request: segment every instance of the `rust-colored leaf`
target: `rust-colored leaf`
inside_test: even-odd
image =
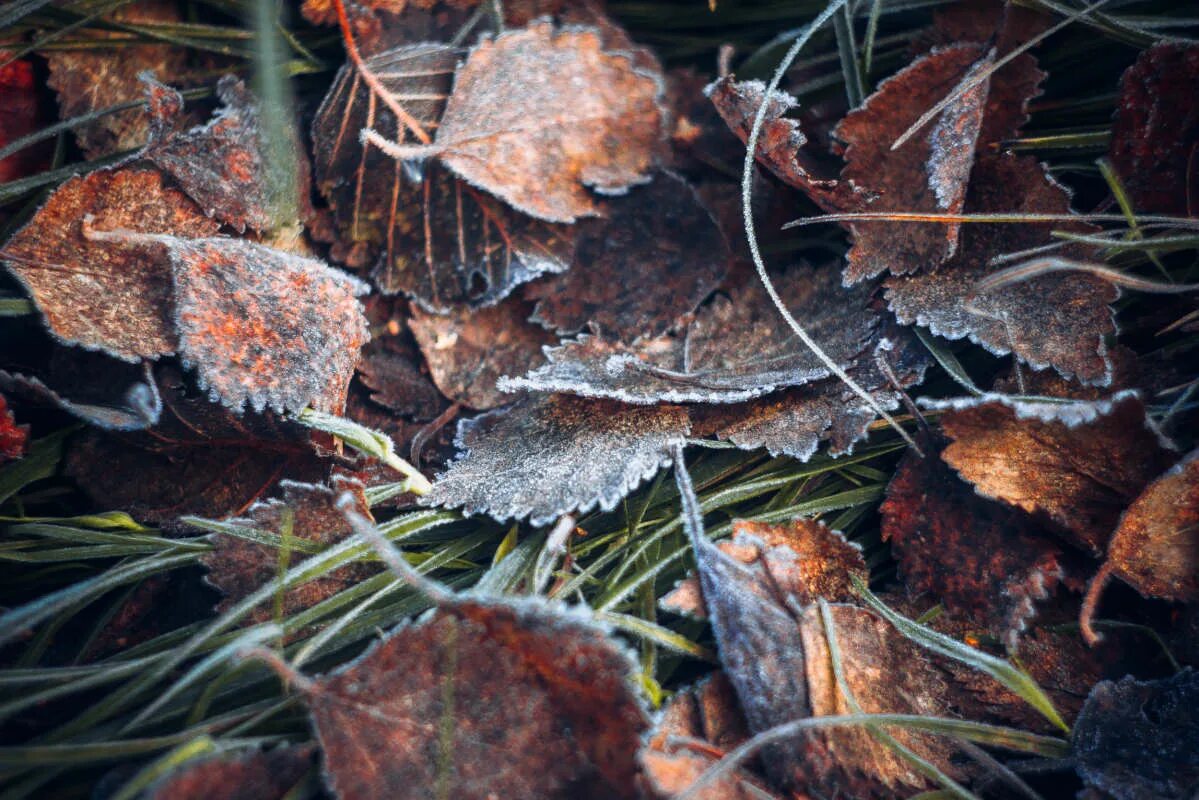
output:
[[[158,172],[142,169],[121,169],[114,171],[97,171],[64,182],[25,226],[0,249],[0,256],[31,294],[52,333],[62,341],[132,361],[174,353],[178,345],[170,316],[173,304],[170,264],[158,245],[139,241],[97,241],[84,235],[84,216],[92,215],[91,227],[187,237],[211,236],[218,228],[193,202],[177,190],[164,186]]]
[[[361,483],[335,475],[331,487],[284,480],[279,483],[281,498],[255,503],[246,512],[246,517],[227,520],[227,524],[282,538],[283,542],[277,545],[259,543],[227,533],[218,533],[213,536],[214,549],[201,559],[208,570],[207,581],[225,596],[216,610],[223,613],[252,593],[276,580],[281,573],[301,563],[313,554],[305,548],[312,546],[323,550],[353,533],[338,502],[347,493],[354,498],[354,512],[369,519],[370,514]],[[284,592],[282,596],[282,615],[290,617],[377,573],[377,564],[354,562]],[[273,620],[276,612],[273,602],[268,601],[255,608],[246,619],[250,624]]]
[[[717,544],[718,548],[730,557],[744,564],[753,565],[756,561],[784,595],[801,605],[808,605],[820,598],[835,602],[847,601],[857,597],[852,588],[851,575],[866,580],[869,574],[859,547],[845,539],[842,534],[817,521],[803,518],[784,524],[770,524],[744,520],[734,520],[732,537]],[[688,577],[662,598],[659,603],[663,609],[700,618],[706,617],[699,582],[695,577]]]
[[[223,105],[207,124],[185,131],[178,130],[182,122],[182,97],[172,89],[152,80],[147,82],[147,96],[153,123],[151,139],[142,156],[164,171],[209,215],[242,232],[248,227],[261,233],[296,223],[295,219],[282,217],[287,197],[275,196],[272,192],[285,191],[306,207],[310,190],[309,164],[298,140],[292,140],[290,156],[295,160],[295,186],[289,187],[277,186],[278,180],[269,172],[264,150],[261,109],[258,101],[241,81],[230,75],[219,79],[216,91]],[[291,212],[306,215],[302,209],[296,208]]]
[[[485,513],[499,520],[528,518],[533,525],[546,525],[562,515],[594,509],[610,510],[626,495],[670,462],[669,447],[684,440],[690,429],[685,409],[664,404],[650,408],[630,406],[607,400],[592,400],[564,395],[529,396],[512,405],[460,423],[456,443],[463,453],[439,476],[426,500],[429,504],[461,508],[468,514]]]
[[[513,606],[456,600],[417,622],[399,628],[354,663],[316,682],[308,701],[324,754],[329,783],[339,800],[438,795],[460,798],[637,798],[635,755],[648,720],[630,685],[636,668],[620,647],[580,615],[569,615],[529,602]]]
[[[1135,63],[1125,72],[1121,84],[1121,94],[1114,121],[1109,156],[1138,212],[1189,215],[1199,212],[1199,51],[1194,44],[1179,42],[1160,42],[1142,52]]]
[[[624,341],[664,334],[690,313],[724,280],[730,260],[729,249],[718,226],[689,185],[675,175],[663,172],[647,187],[634,189],[627,197],[612,200],[606,218],[579,222],[572,268],[567,273],[530,284],[525,294],[538,302],[532,319],[561,334],[574,334],[591,325],[603,336]]]
[[[769,393],[778,388],[802,385],[830,375],[823,363],[780,322],[777,311],[760,283],[754,281],[700,309],[694,322],[682,333],[638,341],[634,345],[604,341],[600,337],[586,335],[546,353],[550,363],[521,378],[500,381],[500,388],[567,392],[585,396],[613,398],[632,403],[677,402],[733,403]],[[836,362],[847,367],[869,348],[881,320],[869,306],[870,288],[841,289],[835,270],[796,266],[775,279],[782,300],[810,334]]]
[[[1168,678],[1142,682],[1129,675],[1117,682],[1104,681],[1093,688],[1075,726],[1073,738],[1073,753],[1078,772],[1088,786],[1119,800],[1186,800],[1194,797],[1199,787],[1199,673],[1189,668]]]
[[[561,272],[570,265],[572,229],[529,218],[460,180],[438,162],[400,163],[358,140],[361,129],[370,128],[387,138],[403,142],[413,135],[372,91],[352,64],[341,68],[313,123],[316,183],[332,207],[334,230],[333,258],[355,267],[373,267],[375,280],[384,292],[409,294],[427,309],[443,312],[458,304],[489,305],[499,301],[520,284],[546,272]],[[414,44],[383,51],[365,61],[390,94],[419,124],[431,132],[437,128],[460,54],[454,48],[436,44]]]
[[[314,768],[314,748],[310,743],[267,750],[222,754],[186,763],[154,784],[144,796],[147,800],[284,800]]]
[[[630,54],[606,50],[600,31],[567,28],[556,31],[552,23],[536,21],[524,29],[505,32],[476,46],[459,69],[431,151],[457,175],[497,196],[524,213],[552,222],[573,222],[579,217],[596,215],[600,210],[587,188],[611,195],[647,180],[663,141],[664,111],[660,102],[664,89],[661,73],[646,71]]]
[[[1107,400],[1069,403],[1021,402],[1000,394],[936,404],[946,409],[941,428],[951,440],[941,457],[980,493],[1048,520],[1075,544],[1097,555],[1103,552],[1123,509],[1138,496],[1147,484],[1176,458],[1146,415],[1142,401],[1135,391],[1121,391]]]
[[[943,603],[947,610],[984,627],[1011,649],[1041,602],[1049,598],[1063,576],[1062,550],[1022,512],[981,497],[938,458],[936,451],[920,456],[911,451],[905,456],[887,489],[887,499],[881,506],[883,539],[890,540],[901,576],[910,594],[926,593]]]
[[[376,296],[365,299],[366,313],[371,326],[372,339],[363,349],[358,371],[359,380],[371,390],[370,399],[377,404],[413,420],[426,421],[436,418],[446,405],[446,401],[431,380],[420,368],[421,353],[407,328],[408,313],[405,300]]]
[[[988,265],[992,258],[1049,244],[1051,230],[1087,231],[1086,225],[1063,223],[978,223],[963,226],[957,255],[933,273],[890,277],[886,282],[888,303],[902,324],[919,324],[937,335],[952,339],[969,338],[997,355],[1014,353],[1019,359],[1039,369],[1049,366],[1089,384],[1105,385],[1110,378],[1110,364],[1106,356],[1105,338],[1116,332],[1110,303],[1118,296],[1115,287],[1089,274],[1056,273],[976,294],[974,284],[998,268]],[[966,212],[1069,214],[1069,193],[1050,178],[1034,158],[1006,155],[980,159],[975,165],[966,201]]]
[[[437,386],[446,396],[471,408],[485,410],[510,402],[515,398],[496,389],[496,381],[504,375],[524,373],[544,363],[542,348],[557,342],[557,337],[528,321],[532,306],[517,297],[510,297],[495,306],[472,311],[465,309],[441,316],[414,309],[409,324]]]
[[[0,68],[0,148],[10,145],[15,141],[36,131],[47,122],[37,91],[32,59],[10,60],[12,54],[0,48],[0,61],[9,62]],[[0,159],[0,184],[16,180],[43,169],[46,165],[50,155],[44,142]]]
[[[0,463],[18,459],[24,454],[28,439],[28,426],[17,424],[16,419],[4,396],[0,393]]]

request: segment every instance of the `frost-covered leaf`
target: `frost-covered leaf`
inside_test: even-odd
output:
[[[499,520],[528,518],[533,525],[546,525],[564,514],[598,509],[606,510],[670,462],[669,447],[685,440],[690,428],[685,410],[676,406],[637,407],[606,400],[592,400],[565,395],[535,395],[459,424],[457,443],[463,452],[436,480],[426,503],[463,509],[468,514],[485,513]]]
[[[661,173],[649,186],[632,190],[626,197],[614,198],[608,205],[606,218],[579,222],[572,268],[564,274],[530,284],[525,294],[538,302],[532,319],[561,334],[574,334],[593,324],[604,337],[627,341],[665,334],[702,302],[724,279],[731,257],[720,229],[687,182],[670,173]]]
[[[150,428],[158,422],[162,409],[162,402],[155,382],[148,368],[145,373],[147,380],[134,382],[124,389],[120,398],[109,398],[102,404],[67,398],[49,387],[38,377],[0,370],[0,389],[13,394],[22,394],[36,402],[54,406],[89,424],[103,429],[117,431],[135,431]]]
[[[354,662],[317,681],[307,700],[324,754],[328,784],[340,800],[420,796],[591,799],[638,798],[636,753],[649,722],[631,684],[636,668],[623,649],[581,614],[567,613],[529,602],[507,605],[455,600],[416,622],[399,627]]]
[[[632,403],[679,402],[732,403],[763,395],[779,388],[806,384],[829,375],[827,368],[780,320],[777,312],[761,284],[755,280],[701,308],[692,324],[676,335],[644,339],[632,345],[607,341],[588,334],[547,352],[549,363],[523,377],[500,381],[500,389],[567,392],[590,397],[608,397]],[[774,280],[784,303],[834,361],[846,367],[870,348],[881,318],[868,307],[871,292],[868,286],[842,290],[835,270],[796,266]]]
[[[99,241],[86,237],[84,217],[91,215],[91,227],[103,230],[119,229],[152,234],[169,234],[183,238],[214,235],[218,226],[177,189],[166,187],[157,171],[141,169],[121,169],[114,171],[98,171],[71,179],[58,188],[33,218],[0,249],[0,256],[31,294],[52,333],[60,340],[131,361],[174,353],[178,345],[170,316],[173,305],[170,263],[158,245],[138,241]]]
[[[145,794],[145,800],[277,800],[286,800],[315,767],[314,758],[315,748],[310,744],[278,747],[272,750],[252,750],[247,752],[219,753],[214,756],[187,762],[154,784]]]

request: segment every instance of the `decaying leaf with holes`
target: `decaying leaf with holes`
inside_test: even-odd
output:
[[[72,178],[59,187],[40,210],[0,250],[0,257],[30,293],[50,330],[58,340],[130,361],[173,354],[179,345],[171,317],[174,302],[170,262],[155,243],[140,241],[99,241],[86,236],[84,219],[90,215],[92,228],[189,237],[211,236],[218,226],[181,192],[163,185],[162,177],[152,169],[121,169]]]
[[[761,567],[782,593],[800,605],[808,605],[821,598],[834,602],[849,601],[856,597],[852,587],[851,576],[866,580],[869,574],[859,547],[819,521],[801,518],[785,524],[772,524],[743,520],[734,520],[732,537],[715,545],[728,556],[748,566],[761,561]],[[659,604],[664,610],[699,618],[707,616],[698,579],[691,575],[660,599]]]
[[[291,126],[284,126],[289,135],[285,156],[293,171],[291,185],[280,185],[279,177],[269,171],[261,104],[240,80],[230,75],[220,79],[215,90],[223,105],[206,125],[181,131],[182,98],[175,90],[147,78],[147,98],[152,121],[150,141],[141,155],[169,175],[207,214],[244,233],[247,227],[263,233],[294,224],[313,213],[309,207],[310,169],[307,158]]]
[[[1187,215],[1199,214],[1199,47],[1192,43],[1162,41],[1141,52],[1136,62],[1125,72],[1121,84],[1121,93],[1113,125],[1109,156],[1127,191],[1136,212]]]
[[[146,800],[195,800],[202,797],[211,800],[286,800],[316,768],[314,761],[315,748],[310,744],[277,747],[272,750],[256,750],[221,753],[205,758],[186,762],[152,785],[145,795]]]
[[[643,336],[661,336],[687,316],[724,280],[731,257],[722,232],[690,186],[672,173],[661,173],[647,186],[633,189],[628,195],[608,202],[606,218],[583,220],[578,224],[572,268],[566,273],[529,284],[524,295],[538,301],[532,319],[561,334],[575,334],[591,325],[604,337],[628,342]]]
[[[1038,369],[1052,367],[1087,384],[1107,385],[1111,368],[1104,339],[1116,332],[1111,304],[1119,294],[1112,285],[1092,275],[1054,273],[980,293],[975,290],[976,283],[998,268],[990,265],[992,258],[1053,243],[1052,229],[1086,233],[1086,224],[1069,222],[970,223],[963,226],[957,254],[935,272],[891,277],[885,282],[887,302],[902,324],[918,324],[947,339],[969,338],[998,356],[1013,353],[1022,361]],[[1029,214],[1071,214],[1068,191],[1051,179],[1040,164],[1030,157],[1007,155],[981,158],[975,165],[966,199],[966,213]]]
[[[504,375],[524,373],[544,363],[542,348],[558,341],[556,336],[528,321],[533,306],[518,297],[508,297],[495,306],[476,310],[461,309],[444,316],[414,310],[408,324],[418,343],[437,387],[448,397],[471,408],[485,410],[511,402],[515,397],[496,388],[497,380]]]
[[[570,222],[602,211],[588,189],[616,195],[647,181],[664,141],[663,79],[659,72],[646,70],[631,54],[606,50],[600,31],[567,28],[556,30],[551,22],[533,21],[527,28],[504,32],[475,46],[459,69],[431,148],[411,151],[411,155],[433,155],[470,184],[483,188],[522,212],[550,222]]]
[[[887,498],[881,507],[883,538],[890,541],[903,581],[910,595],[925,593],[941,602],[948,611],[982,626],[1011,650],[1037,610],[1037,605],[1051,597],[1063,575],[1063,550],[1023,512],[979,496],[939,458],[942,443],[928,442],[923,458],[911,451],[905,456],[887,488]]]
[[[218,614],[225,612],[256,591],[277,581],[282,573],[298,565],[314,554],[346,538],[353,532],[337,502],[346,492],[353,496],[355,512],[369,519],[369,510],[362,483],[335,475],[331,486],[307,484],[284,480],[279,483],[281,497],[256,503],[246,511],[247,515],[212,524],[214,548],[201,559],[208,570],[207,581],[225,596],[217,607]],[[353,562],[281,593],[283,617],[290,617],[378,573],[380,568],[375,563]],[[273,598],[260,604],[245,618],[249,624],[271,621],[277,615]]]
[[[443,313],[458,304],[491,305],[508,295],[516,286],[544,273],[562,272],[570,265],[573,229],[536,220],[511,208],[457,178],[438,162],[400,163],[358,139],[362,128],[371,128],[387,139],[402,142],[416,140],[416,133],[397,120],[387,101],[398,103],[428,138],[437,129],[460,53],[449,46],[425,43],[401,46],[367,58],[367,67],[387,91],[385,100],[373,92],[352,63],[342,68],[322,103],[312,127],[316,182],[331,207],[333,218],[333,258],[352,267],[372,267],[375,281],[385,293],[406,293],[427,309]]]
[[[398,628],[357,660],[316,682],[308,693],[308,704],[324,754],[327,782],[340,800],[415,796],[601,799],[638,797],[636,754],[649,721],[632,687],[636,666],[622,648],[580,613],[566,613],[529,600],[512,606],[460,600],[444,604],[432,615]]]
[[[690,429],[685,409],[675,406],[637,407],[606,400],[592,400],[565,395],[532,395],[509,406],[459,423],[456,443],[463,452],[436,480],[426,503],[461,509],[467,514],[485,513],[499,520],[528,518],[532,525],[545,525],[568,513],[612,509],[622,498],[670,462],[669,447],[684,441]]]
[[[547,352],[549,363],[524,377],[501,380],[500,389],[565,392],[590,397],[608,397],[631,403],[682,402],[732,403],[767,394],[775,389],[806,384],[830,375],[821,361],[779,321],[778,313],[760,282],[753,281],[703,307],[685,331],[628,344],[612,342],[587,334]],[[880,326],[880,318],[869,306],[870,288],[840,289],[835,270],[796,265],[774,280],[784,303],[831,358],[843,367],[851,364],[871,346]]]
[[[1002,394],[927,403],[928,407],[943,409],[942,428],[951,441],[941,457],[981,494],[1047,520],[1072,543],[1096,555],[1103,553],[1121,514],[1153,478],[1165,470],[1178,456],[1147,416],[1139,394],[1126,389],[1105,400],[1057,403],[1021,401]]]

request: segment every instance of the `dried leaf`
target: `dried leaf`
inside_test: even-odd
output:
[[[986,628],[1012,650],[1036,611],[1038,603],[1049,598],[1063,576],[1062,549],[1038,529],[1024,513],[981,497],[938,458],[936,451],[920,456],[913,452],[906,454],[887,489],[887,498],[880,508],[882,537],[890,543],[909,594],[927,593],[943,603],[946,609]]]
[[[546,353],[550,363],[521,378],[501,380],[500,389],[568,392],[590,397],[609,397],[631,403],[680,402],[733,403],[766,394],[778,388],[801,385],[829,376],[828,368],[779,321],[778,313],[761,284],[755,281],[702,308],[684,333],[639,341],[633,345],[603,341],[599,337],[586,335]],[[879,316],[868,307],[870,288],[840,289],[834,270],[798,266],[775,279],[784,303],[835,361],[846,367],[868,349],[879,326]]]
[[[438,158],[463,179],[490,192],[529,215],[552,222],[570,222],[599,213],[599,207],[584,187],[615,195],[647,180],[663,138],[664,112],[660,102],[664,89],[661,73],[646,72],[629,54],[605,50],[600,32],[568,28],[556,31],[550,22],[534,22],[524,29],[505,32],[476,46],[456,73],[454,87],[438,128],[434,148]]]
[[[1144,405],[1135,391],[1122,391],[1107,400],[1058,404],[1022,402],[1000,394],[928,404],[943,409],[942,429],[952,441],[941,457],[982,495],[993,498],[1050,521],[1075,544],[1097,555],[1103,552],[1122,511],[1175,457],[1146,415]]]
[[[573,232],[569,227],[542,222],[513,210],[457,178],[437,162],[400,164],[372,146],[359,143],[359,131],[365,126],[401,143],[411,134],[370,90],[352,64],[341,69],[316,116],[313,126],[316,182],[332,208],[335,240],[332,257],[354,267],[374,265],[374,279],[385,293],[407,292],[427,309],[444,313],[456,304],[489,305],[498,302],[517,286],[545,272],[561,272],[569,267]],[[367,59],[367,65],[406,112],[431,132],[439,122],[459,55],[454,48],[436,44],[415,44],[387,50]]]
[[[405,353],[383,348],[374,348],[363,355],[358,374],[361,382],[372,390],[370,396],[372,401],[390,410],[416,420],[428,421],[437,416],[445,402],[440,393],[427,376],[422,373],[416,365],[414,358]]]
[[[18,425],[15,417],[4,396],[0,393],[0,463],[21,458],[24,454],[27,446],[29,429],[27,425]]]
[[[1152,681],[1139,681],[1129,676],[1117,682],[1103,681],[1093,689],[1074,728],[1073,747],[1078,772],[1086,784],[1117,800],[1190,800],[1199,789],[1199,673],[1188,668],[1171,677]]]
[[[1108,547],[1108,563],[1112,573],[1136,588],[1142,595],[1189,603],[1199,601],[1199,451],[1193,451],[1178,464],[1149,484],[1124,513]]]
[[[136,241],[97,241],[84,236],[84,217],[92,215],[92,227],[197,238],[214,234],[218,226],[181,192],[164,186],[158,172],[140,169],[122,169],[114,171],[98,171],[68,180],[52,194],[49,200],[0,251],[10,271],[23,283],[32,296],[52,333],[64,343],[78,345],[130,361],[172,354],[178,346],[170,316],[173,303],[170,265],[158,245]]]
[[[1110,304],[1118,296],[1115,287],[1093,275],[1051,274],[975,295],[974,284],[996,269],[988,265],[993,257],[1051,243],[1050,230],[1086,231],[1086,226],[1057,223],[975,223],[964,225],[957,255],[935,272],[889,278],[886,282],[888,303],[902,324],[920,324],[935,334],[951,339],[969,338],[997,355],[1012,353],[1038,370],[1050,366],[1087,384],[1105,385],[1110,379],[1110,365],[1106,357],[1105,338],[1116,331]],[[1069,214],[1068,192],[1053,181],[1033,158],[1007,155],[982,158],[975,164],[966,203],[966,212]]]
[[[47,123],[37,89],[33,61],[29,59],[10,60],[12,54],[0,48],[0,61],[9,62],[0,68],[0,148],[7,147],[17,140],[36,131]],[[13,181],[44,169],[50,155],[44,142],[0,159],[0,183]]]
[[[725,167],[738,155],[737,140],[718,112],[713,100],[708,97],[705,91],[712,79],[690,67],[676,67],[666,73],[666,102],[671,122],[669,167],[689,175],[697,173],[709,173],[714,169],[727,173]]]
[[[469,407],[481,410],[491,409],[512,401],[513,397],[498,390],[495,383],[502,375],[524,373],[544,363],[542,348],[557,342],[557,337],[528,321],[532,305],[512,296],[495,306],[474,311],[458,310],[445,317],[414,309],[408,324],[417,340],[437,387],[448,397]]]
[[[156,384],[147,366],[145,372],[146,380],[132,383],[125,388],[119,401],[109,397],[100,404],[66,398],[50,388],[37,377],[7,372],[0,369],[0,388],[13,394],[22,394],[34,401],[53,406],[89,424],[103,429],[117,431],[132,431],[143,430],[157,424],[162,410],[162,402]],[[108,372],[114,370],[109,363]]]
[[[1109,155],[1137,212],[1167,214],[1194,215],[1199,207],[1199,99],[1199,48],[1190,43],[1162,41],[1141,52],[1136,62],[1125,72],[1121,82],[1121,94],[1113,125]]]
[[[270,751],[260,750],[222,754],[186,763],[153,785],[145,795],[146,800],[195,800],[200,797],[209,800],[285,800],[313,769],[314,746],[308,744],[276,748]]]
[[[171,88],[147,79],[147,97],[153,124],[150,141],[142,156],[164,171],[209,215],[242,232],[248,227],[261,233],[297,222],[282,217],[286,198],[271,195],[276,182],[268,170],[260,104],[243,82],[228,74],[217,83],[216,91],[223,105],[206,125],[181,132],[182,97]],[[306,204],[310,191],[309,165],[300,143],[293,139],[290,154],[296,165],[294,197]]]
[[[325,759],[330,786],[340,800],[437,795],[459,798],[637,798],[635,754],[648,721],[630,685],[636,669],[624,651],[580,614],[565,615],[529,601],[513,606],[456,601],[415,623],[400,627],[356,661],[316,683],[308,700]]]
[[[989,90],[989,80],[976,84],[915,139],[892,151],[891,144],[927,109],[961,83],[992,65],[994,56],[977,45],[961,45],[933,51],[882,83],[863,105],[846,116],[833,134],[845,143],[843,180],[868,188],[876,196],[859,210],[961,214]],[[848,285],[885,273],[904,274],[934,270],[956,252],[959,224],[866,223],[849,225],[854,239],[843,278]]]
[[[868,578],[868,571],[859,546],[846,540],[842,534],[815,520],[801,519],[777,525],[744,520],[734,520],[732,537],[717,544],[718,548],[731,558],[748,565],[758,563],[783,594],[801,606],[813,603],[820,597],[837,603],[855,598],[850,576],[855,575],[864,580]],[[699,618],[706,617],[698,579],[689,576],[658,602],[663,609]]]
[[[624,341],[665,334],[701,303],[724,280],[730,259],[727,243],[712,217],[689,185],[673,174],[663,172],[647,187],[635,189],[626,197],[612,200],[605,219],[582,221],[577,228],[573,266],[567,273],[531,284],[525,295],[538,301],[532,319],[561,334],[577,333],[592,324],[603,336]]]
[[[44,52],[50,71],[47,84],[58,93],[59,117],[64,120],[142,99],[143,87],[138,77],[147,71],[163,82],[177,85],[188,77],[188,49],[180,45],[138,42],[134,33],[88,29],[79,34],[91,43],[76,49],[51,49]],[[151,122],[142,107],[135,107],[107,115],[74,130],[79,147],[89,159],[136,149],[146,144]],[[121,5],[103,19],[132,25],[177,24],[183,22],[174,3],[163,0],[137,0]]]
[[[512,405],[460,423],[456,443],[463,452],[436,481],[426,503],[461,508],[468,514],[485,513],[499,520],[529,518],[531,525],[545,525],[568,513],[611,509],[627,494],[670,462],[669,447],[685,440],[689,429],[686,411],[678,406],[633,407],[606,400],[590,400],[564,395],[543,395],[524,398]]]
[[[346,493],[353,497],[355,513],[371,519],[362,483],[335,475],[331,487],[284,480],[279,483],[282,498],[255,503],[246,511],[246,518],[227,519],[226,524],[285,538],[282,547],[262,544],[227,533],[214,533],[212,551],[203,556],[202,563],[208,568],[207,581],[225,596],[216,610],[223,613],[252,593],[276,580],[281,573],[301,563],[312,555],[301,546],[314,545],[322,549],[337,543],[353,533],[338,502]],[[282,596],[282,616],[290,617],[377,573],[377,564],[354,562],[286,591]],[[247,625],[269,621],[277,616],[273,603],[268,601],[259,606],[246,617]]]
[[[369,338],[365,315],[355,296],[369,291],[366,286],[321,262],[242,240],[219,238],[189,240],[160,236],[170,253],[174,276],[180,352],[185,362],[196,369],[201,385],[236,412],[245,406],[297,413],[308,406],[335,414],[342,411],[361,348]]]

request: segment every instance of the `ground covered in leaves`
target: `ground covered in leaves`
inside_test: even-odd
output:
[[[1167,2],[651,2],[266,0],[18,0],[0,9],[0,798],[364,798],[1194,798],[1199,788],[1199,51],[1195,23]]]

